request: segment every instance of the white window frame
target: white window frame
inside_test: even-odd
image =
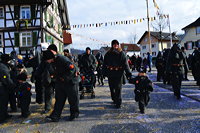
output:
[[[200,27],[199,25],[196,29],[196,34],[200,34]]]
[[[23,32],[21,33],[20,34],[20,46],[23,47],[28,47],[32,46],[32,32]],[[23,43],[23,38],[27,39],[25,41],[25,46]],[[28,44],[28,39],[30,39],[30,44]],[[24,35],[23,36],[23,34],[24,34]],[[25,36],[25,34],[26,34],[26,35]],[[27,35],[28,34],[30,35]]]
[[[4,18],[4,11],[3,7],[0,7],[0,10],[2,10],[2,14],[0,14],[0,19]]]
[[[0,33],[0,47],[4,46],[3,45],[3,33]]]
[[[31,19],[31,11],[30,6],[21,6],[20,9],[20,13],[21,19],[25,19]],[[21,12],[25,11],[25,17],[23,18],[23,14],[22,16],[23,13]],[[27,13],[29,10],[29,17],[27,17]],[[23,9],[26,8],[28,9]]]
[[[142,45],[142,49],[146,49],[146,48],[145,44],[143,47]]]

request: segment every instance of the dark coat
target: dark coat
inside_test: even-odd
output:
[[[164,68],[164,59],[162,55],[161,54],[158,54],[157,58],[156,56],[156,62],[155,63],[156,69],[163,70]]]
[[[31,92],[31,88],[32,86],[27,82],[23,82],[25,83],[20,83],[17,89],[17,93],[19,98],[22,98],[29,97],[33,94]]]
[[[80,64],[79,64],[81,71],[88,70],[95,71],[95,70],[97,66],[97,61],[95,56],[91,54],[88,54],[84,53],[81,58],[80,60]]]
[[[103,74],[108,77],[122,77],[124,73],[125,70],[127,76],[130,77],[131,75],[131,73],[128,63],[125,53],[119,48],[118,50],[115,50],[111,48],[105,55],[104,57],[103,70]]]
[[[136,77],[129,80],[130,83],[135,84],[135,91],[134,89],[135,95],[135,100],[138,101],[141,99],[144,99],[145,105],[147,105],[150,99],[149,97],[149,93],[153,91],[153,85],[151,80],[145,75],[140,75],[136,76]]]
[[[173,73],[177,73],[183,75],[184,73],[184,65],[188,65],[186,63],[186,55],[178,48],[179,47],[175,45],[177,44],[174,44],[170,51],[168,58],[167,67],[168,71]]]
[[[6,65],[2,63],[0,63],[0,95],[4,95],[6,93],[10,93],[8,92],[13,91],[13,90],[15,86],[15,85],[11,79],[10,76],[10,71]]]
[[[56,81],[61,82],[63,82],[75,84],[79,83],[80,79],[80,77],[76,75],[76,72],[78,72],[78,69],[76,65],[72,62],[71,61],[69,58],[62,55],[57,55],[57,56],[54,63],[55,69],[55,71]]]

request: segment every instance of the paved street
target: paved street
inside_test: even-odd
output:
[[[145,133],[149,132],[154,133],[154,132],[159,133],[200,133],[200,104],[199,100],[200,92],[199,87],[195,86],[195,81],[184,81],[182,91],[183,95],[181,100],[177,100],[170,89],[171,86],[167,85],[164,85],[160,82],[155,82],[154,90],[151,94],[151,99],[145,114],[140,114],[137,103],[134,100],[134,85],[129,84],[123,85],[123,103],[121,109],[116,109],[112,103],[110,98],[110,94],[107,82],[105,79],[106,84],[103,86],[97,86],[95,90],[96,92],[96,98],[94,99],[86,98],[80,101],[80,117],[74,121],[68,121],[67,119],[69,116],[69,107],[67,102],[62,115],[62,119],[58,123],[48,122],[44,119],[46,115],[42,115],[39,113],[43,111],[43,107],[37,104],[33,104],[36,99],[32,99],[31,110],[32,110],[32,114],[29,118],[25,119],[18,118],[21,113],[14,113],[13,118],[4,124],[0,125],[0,133],[45,133],[49,132],[54,133],[130,133]],[[154,81],[155,81],[155,71],[148,75]],[[23,124],[28,120],[30,120],[27,124]],[[190,91],[190,84],[192,87]],[[189,77],[190,79],[193,77]]]

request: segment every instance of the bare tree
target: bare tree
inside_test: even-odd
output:
[[[132,44],[136,44],[137,36],[137,34],[135,33],[131,33],[128,38],[129,43]]]
[[[158,31],[160,34],[159,33],[159,38],[161,43],[162,51],[163,49],[162,39],[165,39],[163,38],[162,37],[162,33],[167,26],[168,26],[167,19],[165,19],[163,12],[160,10],[158,10],[157,15],[158,19],[152,23],[151,24],[153,28],[154,31]]]

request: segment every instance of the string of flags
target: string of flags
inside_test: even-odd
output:
[[[151,17],[147,18],[143,18],[130,20],[119,21],[107,22],[101,23],[85,24],[69,25],[66,26],[66,28],[72,29],[83,28],[98,27],[104,27],[111,26],[120,25],[135,24],[140,23],[144,21],[149,19],[149,21],[153,21],[157,19],[156,17]],[[169,15],[166,15],[164,14],[160,16],[163,18],[169,18]]]

